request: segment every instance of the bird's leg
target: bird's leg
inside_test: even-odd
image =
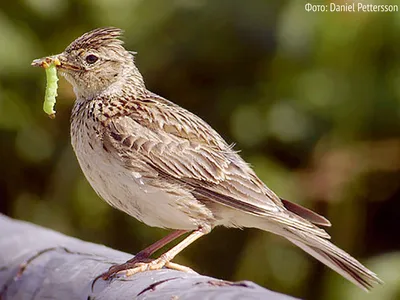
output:
[[[187,232],[187,230],[177,230],[172,232],[166,236],[152,244],[135,255],[134,257],[123,264],[117,265],[110,267],[108,271],[100,276],[104,279],[106,280],[117,273],[124,270],[132,268],[136,263],[148,261],[149,257],[155,252],[166,245]]]
[[[203,228],[200,228],[193,232],[187,237],[182,241],[171,249],[163,254],[158,258],[149,262],[143,263],[138,263],[132,268],[124,271],[126,276],[131,276],[137,273],[150,270],[159,270],[165,266],[171,269],[175,269],[180,271],[184,271],[188,272],[192,271],[190,268],[176,264],[177,263],[169,263],[173,258],[188,246],[202,236],[208,233],[210,231]]]
[[[107,277],[103,276],[102,275],[103,279],[108,279],[111,275],[115,275],[117,272],[120,273],[125,272],[124,276],[131,276],[137,273],[149,270],[157,270],[163,268],[164,266],[171,269],[188,272],[193,272],[190,268],[173,263],[170,262],[175,256],[192,243],[199,238],[204,235],[210,231],[203,228],[200,228],[191,233],[191,234],[178,244],[163,254],[158,258],[150,261],[144,262],[136,262],[133,264],[125,264],[125,268],[119,269],[116,273],[115,271]],[[108,271],[105,275],[108,275]]]
[[[187,230],[176,230],[159,240],[142,250],[138,253],[131,259],[126,262],[129,263],[136,263],[148,258],[155,252],[179,237],[184,234],[188,232]]]

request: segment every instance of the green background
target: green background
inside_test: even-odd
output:
[[[166,234],[165,230],[149,227],[110,207],[97,197],[83,176],[70,145],[69,117],[74,98],[72,88],[64,79],[60,80],[56,120],[50,120],[42,110],[45,81],[44,71],[30,67],[32,59],[61,52],[73,39],[93,28],[110,25],[124,28],[126,48],[139,52],[136,60],[149,89],[196,113],[216,128],[229,143],[233,142],[264,182],[281,196],[311,208],[328,217],[334,225],[328,230],[335,243],[352,254],[380,275],[386,284],[368,295],[281,238],[256,230],[217,229],[191,246],[176,258],[176,262],[188,265],[201,273],[230,280],[251,280],[265,287],[295,296],[310,299],[400,299],[400,13],[307,13],[303,1],[153,0],[74,0],[14,0],[0,3],[0,211],[13,217],[30,221],[79,238],[134,253]]]

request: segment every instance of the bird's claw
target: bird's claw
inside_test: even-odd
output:
[[[141,258],[142,259],[133,259],[123,264],[111,266],[108,271],[99,276],[100,277],[104,280],[107,280],[116,276],[128,270],[136,268],[137,266],[143,264],[150,263],[154,260],[149,259],[145,259]]]
[[[111,266],[108,271],[97,277],[96,280],[101,277],[103,280],[107,280],[119,276],[129,277],[138,273],[148,271],[159,270],[163,268],[163,267],[188,273],[192,273],[197,274],[196,272],[191,269],[191,268],[174,263],[167,261],[162,257],[156,259],[143,259],[135,261],[134,259],[124,264]]]
[[[144,262],[136,263],[135,267],[128,269],[123,271],[125,276],[128,277],[141,272],[159,270],[165,267],[169,269],[190,273],[197,274],[197,273],[190,268],[185,266],[174,263],[167,261],[161,257],[161,258],[156,259],[149,262]],[[122,273],[122,270],[121,272],[118,273]]]

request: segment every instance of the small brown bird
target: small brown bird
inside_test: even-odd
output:
[[[123,271],[128,275],[147,270],[154,270],[166,267],[187,271],[191,270],[170,261],[187,246],[219,225],[230,227],[251,227],[271,232],[284,237],[366,291],[381,281],[377,276],[348,254],[328,241],[330,235],[316,225],[331,226],[330,222],[323,217],[305,208],[280,198],[263,183],[245,161],[222,138],[219,134],[200,118],[177,105],[147,90],[143,78],[134,62],[134,53],[126,50],[120,38],[122,31],[116,28],[100,28],[84,34],[69,45],[61,54],[33,61],[32,65],[42,66],[44,61],[58,60],[57,69],[73,86],[76,98],[71,117],[71,129],[72,145],[84,174],[97,194],[112,206],[127,213],[150,226],[175,229],[171,234],[145,249],[125,264],[111,267],[109,271],[103,275],[105,279]],[[193,232],[177,245],[156,259],[148,259],[155,251],[187,232]]]

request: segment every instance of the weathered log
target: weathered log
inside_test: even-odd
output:
[[[49,299],[97,299],[203,299],[256,299],[279,300],[294,299],[288,296],[267,290],[249,281],[235,282],[230,282],[195,274],[191,274],[165,269],[158,271],[145,272],[126,278],[116,278],[110,281],[98,280],[93,284],[93,280],[113,264],[123,262],[129,259],[131,255],[99,245],[82,241],[36,225],[14,220],[0,214],[0,300]]]

